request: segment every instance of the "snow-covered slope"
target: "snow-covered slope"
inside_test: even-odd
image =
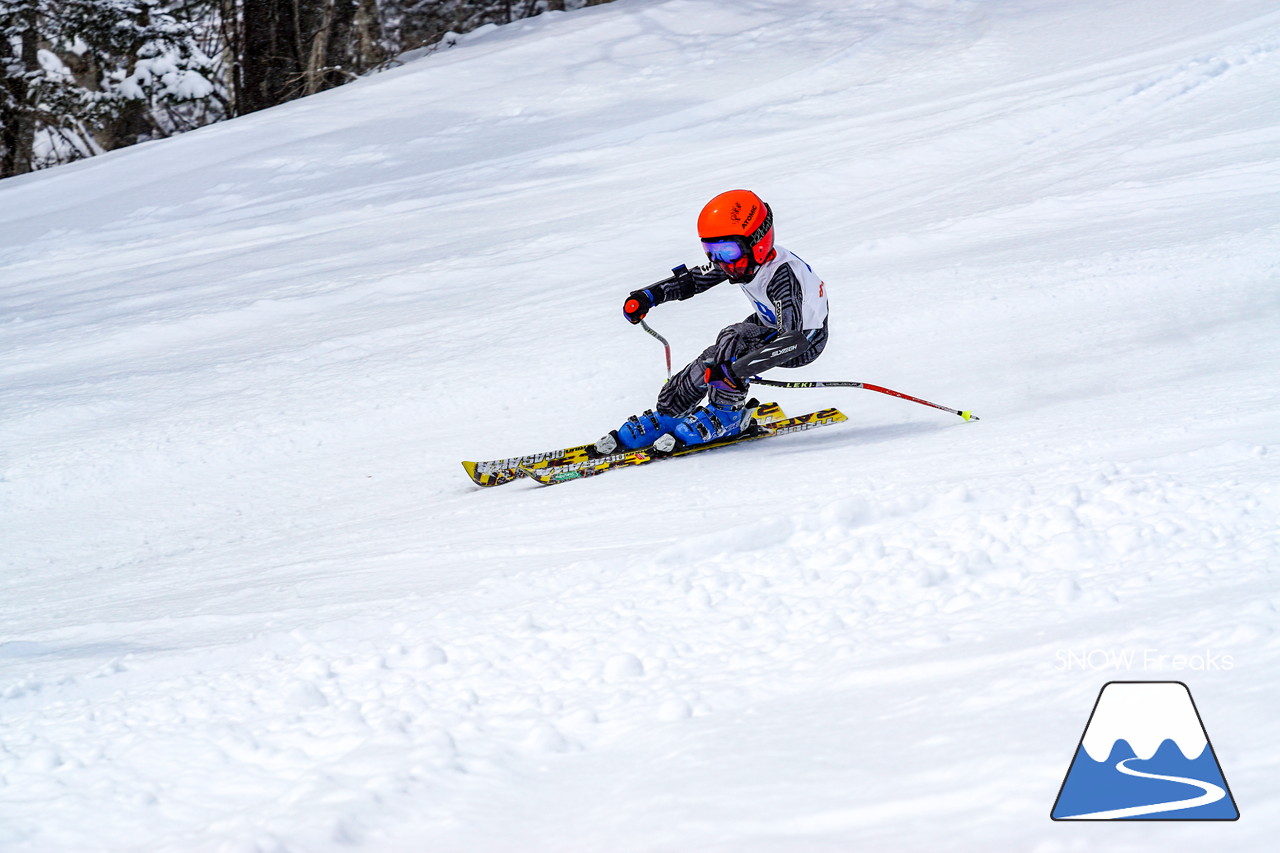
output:
[[[1280,632],[1280,392],[1280,15],[1272,0],[747,1],[626,0],[492,30],[386,75],[214,128],[0,184],[0,848],[9,851],[599,851],[1269,849],[1280,830]],[[651,403],[664,374],[660,347],[618,316],[624,294],[699,256],[692,222],[705,199],[734,185],[754,188],[774,205],[780,238],[826,278],[834,311],[828,352],[791,378],[865,380],[978,413],[978,424],[861,390],[778,392],[787,411],[840,405],[850,424],[544,490],[522,482],[482,492],[457,463],[590,439]],[[1243,817],[1234,824],[1058,825],[1047,817],[1100,684],[1115,678],[1181,679],[1190,686]],[[684,361],[748,309],[737,293],[723,287],[649,315]]]

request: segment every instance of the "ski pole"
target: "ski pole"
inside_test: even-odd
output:
[[[665,353],[666,364],[668,376],[668,382],[672,377],[671,363],[671,351],[669,343],[666,338],[650,327],[642,318],[639,322],[644,331],[663,344]]]
[[[845,387],[860,388],[874,391],[939,409],[959,416],[968,421],[975,421],[980,419],[970,411],[953,409],[877,385],[861,382],[841,381],[831,382],[809,381],[775,381],[756,376],[750,378],[751,382],[773,387],[786,388],[808,388]]]
[[[670,345],[667,339],[653,329],[641,318],[638,323],[647,333],[663,344],[664,348],[668,378],[668,382],[672,378],[671,359],[671,352]],[[686,264],[672,268],[673,275],[650,285],[650,288],[659,287],[690,275]]]

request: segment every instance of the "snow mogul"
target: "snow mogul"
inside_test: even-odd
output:
[[[794,368],[809,364],[822,353],[828,338],[828,306],[824,283],[806,262],[775,243],[773,214],[768,204],[752,191],[737,188],[715,196],[702,208],[696,227],[709,263],[692,270],[679,266],[671,278],[629,294],[622,311],[629,323],[638,324],[653,307],[673,300],[685,300],[727,280],[738,285],[754,309],[746,319],[721,329],[714,343],[667,381],[658,395],[655,407],[630,418],[595,444],[598,453],[608,454],[653,446],[663,451],[675,448],[677,440],[685,445],[696,445],[734,436],[750,427],[752,410],[746,403],[750,378],[775,367]]]

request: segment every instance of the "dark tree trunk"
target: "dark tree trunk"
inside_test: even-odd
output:
[[[19,55],[15,58],[7,38],[0,39],[0,61],[7,65],[17,65],[21,70],[18,76],[0,75],[0,84],[5,88],[4,113],[0,118],[0,178],[29,172],[33,169],[34,145],[37,122],[35,107],[36,93],[32,80],[39,71],[38,53],[39,41],[37,7],[32,4],[23,14],[25,28],[22,32]]]
[[[365,69],[351,66],[351,60],[356,54],[353,31],[359,0],[333,0],[332,14],[327,26],[317,38],[323,38],[324,51],[315,51],[321,57],[322,67],[318,69],[313,84],[316,91],[336,87],[350,81],[351,77]]]
[[[299,50],[299,5],[311,5],[308,0],[243,0],[241,25],[242,35],[239,75],[240,83],[236,111],[240,115],[277,105],[304,93],[305,57]]]
[[[355,21],[363,0],[241,0],[240,47],[238,59],[236,114],[243,114],[277,105],[298,97],[341,85],[365,69],[353,66]]]
[[[19,144],[17,106],[23,101],[24,89],[21,79],[9,75],[6,70],[13,62],[14,56],[8,37],[0,35],[0,179],[16,174],[15,161],[17,149]]]

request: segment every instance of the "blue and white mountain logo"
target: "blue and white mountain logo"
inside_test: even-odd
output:
[[[1239,813],[1188,688],[1182,682],[1110,682],[1103,686],[1050,815],[1055,820],[1237,820]]]

